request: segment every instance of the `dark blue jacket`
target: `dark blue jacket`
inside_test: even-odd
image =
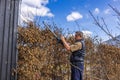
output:
[[[72,52],[72,54],[70,58],[70,62],[84,62],[85,50],[85,43],[83,39],[75,41],[77,42],[81,42],[82,46],[82,48],[76,51]]]

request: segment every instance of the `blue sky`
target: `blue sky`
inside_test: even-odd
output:
[[[94,15],[95,16],[103,17],[108,25],[108,27],[114,36],[120,34],[120,30],[116,28],[117,24],[117,19],[115,15],[116,15],[113,11],[108,5],[109,4],[120,9],[120,0],[32,0],[23,0],[21,5],[20,14],[21,19],[20,22],[22,22],[22,20],[27,21],[38,20],[39,17],[40,21],[37,21],[41,23],[43,20],[48,22],[51,23],[54,21],[57,25],[59,27],[64,29],[65,32],[68,29],[72,32],[79,30],[83,31],[85,34],[95,36],[97,35],[104,40],[107,40],[109,37],[98,27],[94,24],[94,21],[90,15],[88,11],[90,10]],[[77,26],[75,22],[77,22],[79,25],[79,27]]]

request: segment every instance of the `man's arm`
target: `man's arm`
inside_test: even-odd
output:
[[[63,44],[68,51],[72,51],[73,52],[78,50],[82,48],[82,46],[81,42],[76,42],[75,44],[71,45],[68,44],[65,39],[64,36],[61,36],[61,41],[62,39]]]
[[[61,36],[61,41],[62,39],[63,44],[68,51],[72,50],[70,48],[70,46],[66,41],[64,37],[65,36]]]

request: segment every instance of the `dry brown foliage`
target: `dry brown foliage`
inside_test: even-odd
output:
[[[31,22],[28,26],[29,27],[18,27],[18,33],[19,31],[18,38],[18,53],[19,51],[18,60],[18,80],[57,80],[64,80],[69,78],[68,73],[70,73],[68,62],[68,57],[69,57],[66,51],[61,44],[57,43],[56,39],[53,35],[49,30],[45,28],[46,29],[41,30],[33,25]]]
[[[56,39],[53,35],[48,29],[44,28],[45,29],[40,29],[31,23],[29,23],[27,27],[18,27],[18,66],[17,70],[18,76],[18,80],[70,80],[70,67],[69,60],[70,52],[67,52],[61,44],[57,43]],[[86,39],[86,51],[84,75],[84,79],[87,80],[120,80],[120,49],[115,47],[106,45],[100,44],[96,46],[96,45],[92,39]],[[73,43],[74,42],[74,38],[72,37],[67,38],[67,40],[69,43]]]
[[[92,46],[90,47],[92,48],[88,49],[87,55],[86,53],[85,72],[85,77],[84,75],[85,80],[120,80],[120,48],[119,48],[112,46],[104,44],[100,44],[96,46],[94,45],[96,44],[88,44]],[[93,40],[89,40],[88,42],[92,41]]]

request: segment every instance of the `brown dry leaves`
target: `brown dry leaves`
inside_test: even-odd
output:
[[[62,45],[57,43],[57,42],[55,38],[51,32],[47,29],[40,29],[31,23],[29,23],[27,27],[18,27],[18,66],[17,70],[18,76],[18,80],[70,80],[70,68],[69,59],[70,53],[66,51]],[[115,47],[101,44],[96,45],[92,39],[87,39],[86,42],[86,51],[84,75],[84,79],[87,80],[120,80],[120,49]],[[74,38],[72,37],[67,38],[67,40],[69,43],[73,43],[74,42]]]
[[[93,42],[92,44],[92,40],[90,39],[85,41],[88,41],[86,42],[87,48],[86,60],[85,67],[85,77],[84,75],[85,80],[119,80],[120,78],[120,48],[115,47],[113,46],[102,44],[101,43],[96,46]],[[89,46],[91,47],[88,47]]]
[[[56,39],[51,32],[47,29],[40,30],[40,29],[36,27],[31,23],[27,26],[29,27],[18,27],[18,53],[19,51],[18,60],[18,70],[17,68],[18,74],[18,80],[47,80],[60,78],[58,79],[61,80],[69,78],[68,73],[70,73],[69,69],[68,58],[69,57],[66,51],[61,44],[57,43]]]

